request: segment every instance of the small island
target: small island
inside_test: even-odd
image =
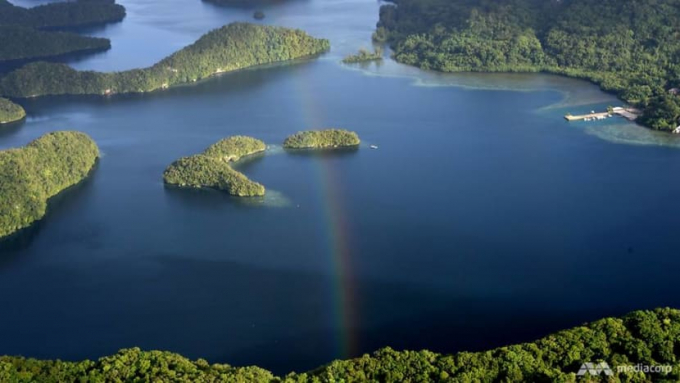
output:
[[[287,149],[327,149],[338,148],[355,147],[359,145],[361,141],[356,133],[351,131],[340,129],[327,129],[323,130],[312,130],[299,132],[286,138],[282,146]]]
[[[58,63],[37,62],[29,64],[8,74],[0,80],[0,95],[10,97],[23,98],[53,95],[77,95],[81,94],[102,95],[149,92],[181,84],[191,83],[214,75],[260,65],[297,59],[321,53],[330,49],[329,40],[313,38],[301,30],[245,23],[233,23],[207,33],[193,44],[186,47],[148,68],[108,73],[89,71],[78,71],[66,65]]]
[[[253,18],[257,20],[261,20],[265,18],[265,15],[263,11],[259,10],[258,10],[254,12],[253,17]]]
[[[84,133],[68,131],[62,131],[47,134],[33,141],[24,147],[0,151],[0,212],[0,238],[9,236],[43,218],[46,213],[49,199],[85,179],[93,168],[99,156],[99,150],[94,141]]]
[[[267,148],[264,142],[250,137],[242,136],[234,136],[222,140],[210,146],[202,154],[182,158],[174,162],[164,171],[163,178],[166,184],[182,187],[201,188],[211,188],[225,191],[234,196],[245,197],[263,196],[265,192],[264,186],[249,179],[243,174],[233,169],[229,163],[237,161],[243,157],[262,152]]]
[[[373,53],[365,49],[360,49],[358,53],[353,55],[349,55],[345,57],[342,61],[344,63],[357,63],[375,61],[382,60],[383,56],[383,51],[381,47],[376,47]]]
[[[0,124],[11,123],[23,119],[26,115],[25,110],[21,106],[14,103],[9,100],[4,98],[0,98]]]

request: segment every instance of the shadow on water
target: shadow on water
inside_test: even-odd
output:
[[[0,125],[0,140],[6,137],[12,136],[18,132],[26,122],[26,118],[22,118],[24,119],[17,121]]]
[[[164,192],[170,202],[179,204],[190,209],[196,209],[208,211],[212,211],[227,204],[232,205],[238,208],[248,208],[262,206],[265,202],[265,197],[237,197],[220,190],[209,188],[186,188],[170,185],[164,185]]]
[[[284,149],[286,154],[287,154],[299,157],[306,157],[319,159],[323,159],[338,158],[350,156],[356,154],[359,150],[359,146],[353,147],[334,148],[312,149]]]
[[[44,62],[61,63],[67,63],[80,62],[91,58],[95,55],[102,54],[111,49],[109,48],[103,48],[101,49],[91,49],[51,56],[27,59],[21,59],[4,61],[0,62],[0,74],[5,74],[22,67],[28,63],[40,61]]]
[[[6,267],[16,260],[15,256],[31,246],[39,235],[42,229],[49,226],[50,218],[69,211],[78,200],[91,190],[96,176],[99,165],[99,160],[84,180],[66,189],[49,199],[45,216],[28,227],[0,240],[0,268]]]
[[[526,304],[521,306],[498,297],[491,298],[480,295],[455,296],[426,287],[359,277],[355,279],[355,293],[349,304],[361,317],[362,326],[345,328],[336,316],[343,314],[334,312],[333,276],[299,271],[274,270],[230,262],[203,261],[199,258],[163,258],[163,278],[179,282],[190,281],[193,275],[201,275],[201,283],[191,282],[199,291],[178,291],[174,296],[179,304],[185,300],[200,308],[208,291],[225,291],[213,313],[214,317],[206,321],[220,321],[226,316],[246,328],[238,340],[229,338],[229,329],[219,333],[198,330],[195,342],[180,349],[169,347],[189,357],[205,357],[210,361],[240,366],[256,364],[277,374],[283,374],[293,371],[306,371],[337,359],[355,357],[388,346],[398,350],[418,350],[426,343],[431,351],[449,354],[461,351],[475,351],[537,339],[555,331],[580,325],[586,320],[593,320],[606,316],[623,314],[631,309],[618,301],[608,302],[595,310],[576,310],[549,303],[544,305]],[[191,310],[179,308],[175,317],[177,321],[199,322]],[[342,351],[347,341],[355,343],[356,348],[348,353]],[[273,314],[278,316],[280,327],[270,325]],[[172,332],[173,324],[167,321],[161,331]],[[237,347],[246,338],[249,346]],[[267,281],[254,286],[251,280]],[[205,339],[210,339],[208,348]]]

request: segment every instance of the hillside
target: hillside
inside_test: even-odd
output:
[[[638,121],[653,129],[671,131],[680,124],[680,98],[668,92],[680,84],[680,40],[677,32],[680,28],[680,8],[674,0],[637,1],[633,0],[573,0],[555,1],[533,0],[511,0],[502,2],[487,0],[398,0],[398,6],[387,5],[381,8],[380,19],[374,39],[389,42],[394,49],[396,61],[428,69],[449,72],[474,71],[497,72],[548,72],[586,79],[617,95],[622,99],[643,109],[644,114]]]
[[[62,55],[70,53],[106,50],[111,47],[110,41],[106,39],[83,36],[74,33],[58,32],[47,32],[26,27],[6,26],[0,26],[0,61],[36,59]]]
[[[200,80],[218,74],[254,66],[302,58],[327,51],[330,47],[328,40],[313,38],[302,31],[279,27],[256,25],[244,23],[233,23],[203,35],[199,40],[166,58],[149,68],[110,73],[86,71],[80,72],[62,64],[40,62],[29,64],[9,74],[0,80],[0,94],[16,98],[50,95],[75,94],[95,94],[104,95],[120,93],[142,93]]]
[[[97,361],[66,362],[62,361],[43,361],[18,357],[0,357],[0,381],[17,382],[93,382],[162,381],[185,382],[285,382],[293,383],[322,382],[489,382],[575,382],[582,363],[606,362],[612,369],[613,376],[591,377],[590,381],[631,382],[674,382],[680,380],[680,310],[665,308],[652,311],[636,311],[619,318],[608,318],[550,335],[535,342],[498,348],[490,351],[444,355],[426,351],[395,351],[388,348],[354,359],[334,362],[305,373],[292,373],[284,377],[276,377],[270,372],[258,367],[235,367],[225,364],[211,364],[201,359],[192,361],[174,353],[155,351],[145,352],[136,348],[123,350],[115,355],[102,358]],[[671,366],[673,371],[645,374],[641,372],[618,370],[622,366],[638,364],[653,366]]]
[[[20,106],[4,98],[0,98],[0,124],[12,122],[17,121],[22,119],[26,116],[24,109]]]
[[[41,28],[58,28],[86,26],[119,21],[125,17],[126,13],[123,6],[116,4],[114,0],[82,0],[51,3],[30,8],[25,8],[12,5],[8,0],[0,0],[0,25],[8,25]]]
[[[0,151],[0,219],[0,238],[7,236],[29,226],[46,214],[49,199],[71,186],[81,182],[89,173],[99,156],[97,145],[85,134],[77,132],[67,132],[62,131],[47,134],[33,141],[24,147]]]

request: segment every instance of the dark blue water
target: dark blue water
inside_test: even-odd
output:
[[[560,116],[617,102],[587,84],[548,76],[436,75],[386,62],[380,67],[346,67],[338,62],[342,55],[368,43],[379,4],[365,1],[341,2],[312,0],[281,5],[265,11],[286,25],[299,26],[331,39],[336,49],[321,59],[229,74],[199,84],[147,95],[107,98],[47,98],[23,101],[29,120],[0,130],[0,148],[19,146],[47,132],[64,129],[85,131],[97,141],[104,155],[91,178],[53,200],[46,220],[0,247],[0,353],[63,359],[94,358],[133,346],[174,351],[190,357],[239,365],[256,364],[280,373],[308,369],[340,357],[355,356],[384,346],[452,352],[532,340],[553,331],[607,315],[660,306],[680,306],[676,275],[680,263],[679,204],[680,151],[676,140],[621,122],[567,124]],[[80,68],[117,69],[150,63],[174,48],[174,41],[153,38],[168,33],[183,33],[188,42],[219,20],[245,18],[252,12],[215,8],[204,3],[129,1],[127,21],[97,33],[110,34],[115,47],[105,54],[73,64]],[[214,191],[187,191],[165,188],[160,177],[165,167],[178,157],[199,152],[219,138],[245,133],[273,145],[265,156],[241,164],[241,170],[271,190],[266,200],[239,200]],[[365,143],[358,151],[322,154],[285,154],[276,145],[294,131],[322,127],[342,127],[357,131]],[[153,31],[131,39],[139,29]],[[156,43],[147,53],[141,46]]]

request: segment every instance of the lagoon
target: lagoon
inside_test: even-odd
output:
[[[588,83],[548,75],[437,74],[403,66],[388,60],[367,65],[345,65],[339,62],[348,54],[368,46],[380,3],[363,0],[293,0],[264,7],[265,23],[302,28],[314,36],[331,39],[332,51],[318,59],[230,73],[195,84],[139,96],[42,98],[21,101],[29,116],[25,122],[0,128],[0,148],[20,146],[52,130],[80,130],[93,137],[103,154],[91,179],[55,199],[44,222],[0,246],[0,353],[63,359],[97,358],[125,347],[170,350],[189,357],[240,365],[256,364],[278,373],[311,368],[337,358],[359,355],[384,346],[452,352],[526,341],[593,319],[658,306],[680,306],[676,275],[679,265],[680,181],[680,142],[677,137],[652,132],[619,119],[569,124],[561,117],[620,104]],[[123,0],[129,14],[123,22],[87,32],[113,40],[111,51],[68,62],[78,69],[121,70],[150,65],[214,28],[232,21],[252,20],[252,9],[221,8],[199,1]],[[267,154],[236,165],[247,177],[267,185],[268,198],[243,200],[210,190],[175,190],[163,186],[162,172],[174,159],[200,152],[221,138],[242,134],[270,143]],[[359,150],[293,154],[281,150],[283,139],[296,131],[338,126],[357,132],[363,141]]]

